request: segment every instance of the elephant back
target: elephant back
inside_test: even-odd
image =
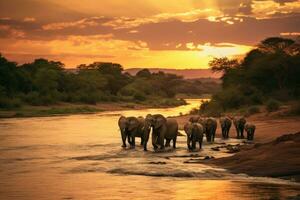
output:
[[[193,123],[192,126],[192,138],[195,140],[200,140],[201,137],[203,137],[203,126],[199,123]]]
[[[215,126],[217,123],[216,119],[210,117],[210,119],[209,117],[206,121],[206,125],[209,126]]]
[[[170,139],[172,139],[177,136],[178,130],[178,123],[175,119],[171,118],[166,118],[166,126],[167,130],[165,136],[165,138]]]
[[[226,117],[223,118],[223,123],[224,125],[222,126],[226,127],[230,127],[232,123],[230,118]],[[222,125],[221,122],[220,124]]]
[[[190,116],[189,122],[194,123],[198,122],[198,121],[200,117],[201,116],[192,116],[191,118]]]
[[[140,127],[140,123],[138,119],[139,118],[133,117],[127,117],[127,128],[129,131],[133,131],[138,129]]]
[[[249,130],[255,130],[256,126],[255,125],[250,123],[246,123],[245,127],[246,131]]]

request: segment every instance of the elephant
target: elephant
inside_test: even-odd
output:
[[[190,116],[189,122],[193,123],[197,123],[200,118],[200,116],[192,116],[191,118]]]
[[[243,139],[244,137],[243,133],[244,131],[244,127],[246,123],[246,119],[243,117],[235,117],[233,120],[234,125],[237,133],[237,139]]]
[[[223,139],[228,139],[229,137],[229,133],[232,123],[230,118],[226,117],[221,117],[219,120],[221,127],[222,131],[222,135]]]
[[[211,118],[207,118],[203,123],[205,123],[205,132],[207,140],[207,142],[214,142],[216,130],[217,128],[217,122],[215,118],[209,117]]]
[[[199,142],[199,146],[200,150],[202,148],[203,136],[203,126],[199,123],[196,122],[196,123],[187,122],[184,126],[184,131],[186,132],[187,138],[187,145],[189,150],[195,150],[196,148],[196,142]],[[192,142],[192,146],[191,144]]]
[[[144,137],[144,129],[145,119],[142,117],[137,117],[139,118],[133,117],[127,117],[121,116],[118,121],[118,124],[120,129],[122,140],[122,147],[126,147],[126,137],[131,148],[134,148],[135,146],[135,137],[140,137],[141,139],[141,144],[142,144],[145,142],[143,141]]]
[[[250,123],[246,123],[245,128],[245,130],[247,134],[247,140],[252,140],[254,139],[254,135],[256,127],[255,125]]]
[[[170,142],[172,139],[173,143],[173,148],[176,148],[176,143],[178,131],[178,124],[176,120],[171,118],[165,118],[163,115],[159,114],[154,114],[156,115],[147,114],[145,122],[151,124],[152,130],[152,144],[154,148],[154,150],[157,150],[159,144],[161,150],[162,149],[163,149],[170,146]],[[164,139],[166,139],[166,143],[164,145]],[[145,146],[147,142],[145,139]],[[149,138],[149,137],[150,136],[146,137]]]

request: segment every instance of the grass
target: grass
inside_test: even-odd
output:
[[[69,107],[46,107],[48,108],[42,107],[26,107],[13,111],[1,111],[0,114],[0,118],[20,117],[42,117],[49,116],[62,115],[79,114],[83,114],[94,113],[104,111],[104,110],[98,108],[87,106],[81,106],[73,107],[75,106],[71,106]]]

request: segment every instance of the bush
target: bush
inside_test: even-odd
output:
[[[300,115],[300,101],[298,101],[298,102],[292,105],[290,112],[290,114],[295,115]]]
[[[4,97],[0,97],[0,108],[5,109],[10,109],[17,108],[21,107],[22,103],[20,99],[16,98],[11,99],[9,98]]]
[[[277,110],[279,109],[280,105],[280,104],[277,100],[271,99],[266,103],[266,108],[268,112],[278,111]]]
[[[34,106],[41,105],[42,103],[38,92],[34,92],[34,91],[29,93],[25,95],[24,94],[23,100],[27,103]]]
[[[200,113],[209,116],[217,117],[221,116],[222,112],[223,112],[223,108],[222,107],[218,102],[218,101],[213,100],[211,101],[205,101],[201,104],[200,109]]]
[[[250,115],[255,114],[260,112],[260,108],[257,106],[252,106],[248,108],[247,114]]]
[[[135,100],[140,101],[145,101],[146,100],[146,96],[141,92],[136,91],[133,97]]]

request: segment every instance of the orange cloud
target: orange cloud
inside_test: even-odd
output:
[[[244,53],[252,47],[242,45],[232,44],[220,44],[220,46],[214,46],[209,43],[203,44],[197,44],[191,43],[186,45],[194,51],[184,50],[150,50],[147,43],[143,41],[132,42],[132,41],[114,39],[112,35],[94,35],[90,36],[70,36],[66,38],[47,41],[38,40],[14,39],[0,39],[2,45],[0,51],[11,58],[21,58],[26,59],[27,54],[27,62],[37,57],[42,56],[49,59],[58,59],[65,63],[67,67],[73,67],[83,63],[91,63],[95,61],[110,61],[120,63],[126,67],[154,67],[177,68],[192,68],[207,67],[207,63],[212,57],[219,56],[233,56]]]

